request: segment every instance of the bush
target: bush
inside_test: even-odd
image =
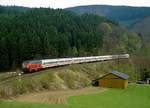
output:
[[[69,88],[74,89],[84,87],[90,83],[90,80],[85,76],[87,75],[74,71],[70,70],[66,70],[65,72],[58,73],[58,77],[59,75],[64,81],[68,87]]]

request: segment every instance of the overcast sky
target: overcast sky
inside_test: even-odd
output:
[[[33,7],[44,7],[59,8],[63,8],[76,6],[85,5],[91,5],[95,4],[98,5],[102,4],[113,5],[122,5],[135,6],[150,7],[150,0],[0,0],[0,5],[14,5],[18,6]]]

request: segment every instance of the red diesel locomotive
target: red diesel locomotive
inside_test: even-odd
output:
[[[125,59],[129,58],[129,54],[123,54],[119,55],[114,55],[98,56],[82,57],[68,58],[52,59],[35,60],[26,61],[22,63],[22,68],[24,72],[34,72],[39,71],[39,70],[48,68],[53,67],[65,65],[72,64],[83,63],[90,62],[101,61],[110,60],[121,59]]]

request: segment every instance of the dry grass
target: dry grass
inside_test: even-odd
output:
[[[107,89],[96,87],[87,87],[89,88],[85,88],[76,90],[72,90],[56,91],[50,91],[38,93],[27,94],[25,95],[21,95],[18,97],[13,99],[13,101],[26,102],[35,103],[39,103],[54,104],[67,104],[67,101],[68,97],[73,96],[82,95],[96,93],[102,92],[106,90]]]

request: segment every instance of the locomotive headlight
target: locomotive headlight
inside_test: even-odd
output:
[[[24,62],[22,65],[23,69],[25,66]]]
[[[28,68],[28,65],[26,64],[22,64],[23,69],[24,68]]]

